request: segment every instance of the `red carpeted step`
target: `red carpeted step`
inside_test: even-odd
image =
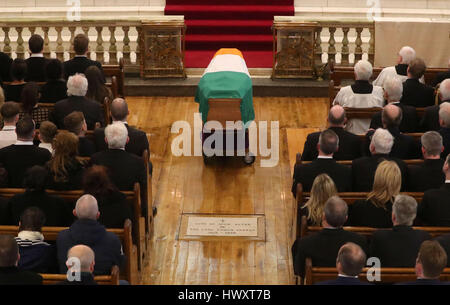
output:
[[[188,35],[193,34],[208,34],[212,35],[219,34],[262,34],[271,35],[272,33],[271,27],[274,21],[271,20],[186,20],[187,32]]]
[[[237,48],[241,50],[271,50],[273,43],[273,39],[272,35],[187,35],[186,38],[186,49],[191,50],[216,50],[222,48]]]
[[[194,5],[290,5],[290,6],[294,5],[294,0],[187,0],[166,0],[166,5],[187,5],[185,4]]]
[[[241,19],[245,20],[256,19],[266,19],[273,20],[273,16],[278,15],[293,15],[293,7],[289,6],[259,5],[234,5],[230,6],[222,5],[166,5],[165,12],[166,15],[184,15],[185,19],[210,19],[212,18],[220,20],[227,19]]]
[[[244,58],[248,67],[251,68],[272,68],[273,56],[272,51],[243,51]],[[212,58],[216,51],[217,50],[203,51],[194,50],[192,51],[186,52],[185,61],[186,67],[191,68],[203,68],[207,67]]]

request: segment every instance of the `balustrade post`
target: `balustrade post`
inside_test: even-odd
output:
[[[316,31],[315,50],[315,59],[318,64],[321,64],[322,62],[322,45],[321,47],[322,42],[321,37],[321,33],[323,29],[321,26],[319,26]]]
[[[103,64],[104,62],[104,50],[102,34],[103,28],[102,26],[98,26],[100,27],[96,27],[97,34],[97,38],[96,55],[97,56],[96,60]]]
[[[45,57],[49,58],[51,55],[50,45],[49,32],[49,27],[44,26],[42,29],[44,33],[44,48],[43,53]]]
[[[12,52],[11,46],[10,45],[11,41],[9,37],[9,35],[10,27],[2,27],[3,32],[5,33],[4,44],[3,52],[9,56],[11,56]]]
[[[62,33],[63,28],[64,27],[60,26],[55,27],[55,28],[57,32],[57,38],[56,43],[57,41],[56,54],[57,58],[61,61],[64,61],[64,48],[63,44]]]
[[[369,61],[374,65],[375,46],[375,30],[374,26],[370,26],[369,28],[370,36],[369,44],[368,57]]]
[[[348,37],[349,27],[344,27],[342,28],[343,32],[343,36],[341,53],[342,57],[341,62],[342,65],[349,65],[349,42]]]
[[[69,26],[69,30],[71,34],[69,48],[69,55],[70,59],[74,58],[75,52],[73,47],[75,36],[76,26]]]
[[[109,28],[110,34],[110,38],[109,57],[109,63],[112,64],[117,64],[117,48],[116,44],[117,40],[116,41],[115,33],[116,27],[114,26],[110,26]]]
[[[328,61],[332,60],[333,61],[335,62],[335,58],[336,52],[335,43],[336,43],[334,35],[336,30],[336,27],[329,27],[330,38],[329,38],[328,57]]]
[[[22,35],[23,27],[16,27],[16,30],[18,34],[17,43],[18,45],[16,49],[17,58],[23,59],[25,54],[24,41]]]
[[[363,28],[359,27],[356,28],[357,37],[355,41],[355,63],[360,60],[362,59],[362,53],[363,55],[362,47],[362,43],[361,34],[363,30]]]
[[[127,26],[122,27],[122,28],[124,32],[123,47],[123,51],[122,49],[123,54],[124,64],[129,64],[131,63],[131,59],[130,55],[131,51],[129,33],[130,28],[131,27]]]

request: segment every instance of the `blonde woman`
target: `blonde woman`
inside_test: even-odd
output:
[[[326,174],[319,174],[314,180],[309,200],[305,204],[299,211],[299,217],[306,216],[308,221],[308,225],[313,226],[321,226],[321,222],[322,220],[324,207],[327,200],[331,197],[337,194],[337,189],[333,180]]]
[[[380,228],[388,228],[393,226],[391,218],[393,204],[395,196],[400,193],[401,185],[402,182],[400,169],[394,161],[384,161],[379,164],[375,173],[374,181],[372,190],[368,195],[366,200],[359,200],[349,207],[349,217],[347,225],[356,226],[366,226]]]

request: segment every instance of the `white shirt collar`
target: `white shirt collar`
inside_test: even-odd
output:
[[[82,57],[87,58],[87,56],[85,55],[76,55],[73,57]]]
[[[350,276],[342,274],[339,273],[338,275],[339,277],[350,278],[358,278],[358,276]]]
[[[333,159],[333,156],[318,156],[317,159]]]
[[[45,56],[41,53],[35,53],[37,54],[32,54],[31,53],[30,58],[33,57],[39,58],[43,58]]]
[[[16,145],[34,145],[33,142],[34,141],[25,141],[17,140],[15,144]]]
[[[8,125],[7,125],[3,127],[2,131],[14,131],[16,130],[16,126]]]

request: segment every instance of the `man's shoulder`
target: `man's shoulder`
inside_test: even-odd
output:
[[[356,166],[360,166],[367,165],[369,163],[373,162],[373,158],[372,158],[368,156],[364,156],[353,160],[352,163],[352,167]]]
[[[315,132],[308,134],[307,139],[307,140],[311,141],[316,140],[318,140],[321,133],[320,130],[319,132]]]

